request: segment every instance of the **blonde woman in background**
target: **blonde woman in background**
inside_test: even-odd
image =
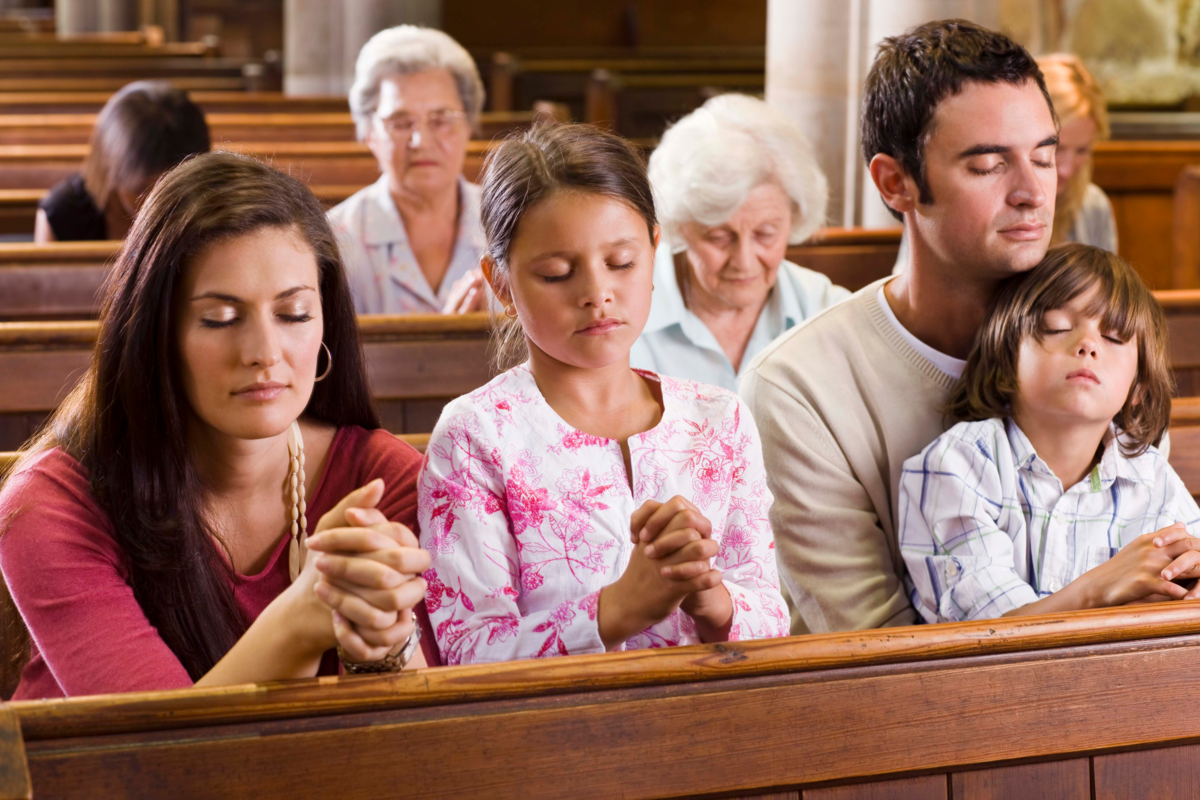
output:
[[[1096,82],[1078,57],[1072,54],[1052,54],[1037,59],[1060,122],[1059,141],[1056,156],[1058,183],[1055,217],[1051,245],[1070,241],[1093,245],[1115,253],[1118,246],[1116,225],[1112,205],[1103,190],[1091,181],[1095,141],[1109,139],[1110,130],[1105,100]]]
[[[1117,254],[1118,248],[1117,229],[1112,204],[1103,190],[1091,181],[1095,142],[1110,138],[1110,129],[1105,99],[1095,80],[1075,54],[1049,54],[1036,59],[1060,122],[1059,141],[1056,153],[1056,165],[1058,177],[1056,207],[1050,246],[1071,242],[1089,244]],[[908,262],[907,236],[903,236],[894,271],[900,272]]]

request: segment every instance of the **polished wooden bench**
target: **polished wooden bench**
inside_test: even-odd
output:
[[[0,243],[0,321],[94,318],[98,312],[98,293],[109,261],[119,246],[120,242],[80,242],[43,245]],[[835,284],[855,290],[891,273],[898,246],[900,229],[877,230],[824,228],[802,245],[789,248],[786,258],[801,265],[827,274]],[[360,187],[331,185],[314,187],[315,193],[328,205],[335,205]],[[5,191],[0,190],[0,220],[3,216]],[[8,190],[13,193],[26,192],[40,196],[39,190]]]
[[[248,110],[241,112],[211,112],[206,115],[212,142],[285,142],[354,141],[355,126],[349,111],[317,112],[257,112]],[[47,144],[88,144],[96,117],[94,113],[22,114],[0,114],[0,145]],[[535,117],[532,111],[520,112],[486,112],[481,115],[478,134],[485,141],[529,126]]]
[[[485,313],[453,317],[437,315],[367,315],[359,318],[372,392],[385,429],[399,433],[425,433],[431,431],[446,401],[482,386],[492,375],[488,357],[491,321]],[[0,323],[0,375],[4,376],[0,399],[0,451],[19,448],[66,395],[88,368],[99,324],[93,321]]]
[[[253,155],[301,178],[311,185],[335,185],[361,187],[374,182],[379,176],[378,163],[365,145],[354,141],[220,143],[217,148]],[[0,145],[0,189],[47,189],[73,172],[78,171],[88,151],[87,144],[59,144],[55,145]],[[490,141],[474,140],[469,142],[464,176],[473,181],[478,178],[487,152],[492,145]]]
[[[201,797],[394,796],[564,798],[764,797],[821,800],[885,798],[1080,798],[1185,797],[1200,781],[1200,723],[1179,704],[1200,691],[1194,663],[1200,642],[1200,605],[1179,603],[986,621],[421,670],[398,674],[0,704],[0,798]]]
[[[675,51],[623,51],[611,49],[567,51],[492,52],[481,66],[481,72],[487,76],[490,107],[495,110],[529,108],[535,100],[551,100],[567,104],[577,116],[584,106],[589,77],[598,69],[627,75],[674,74],[739,74],[757,75],[760,81],[765,74],[765,54],[759,49],[735,48],[682,48]]]
[[[659,137],[671,122],[689,113],[717,94],[736,92],[762,96],[766,79],[762,72],[716,72],[717,66],[708,71],[693,73],[630,73],[598,68],[588,76],[585,86],[583,120],[610,128],[629,137]],[[571,98],[561,94],[549,96],[570,106]]]
[[[228,91],[190,91],[188,97],[207,113],[260,113],[279,114],[302,113],[338,113],[348,111],[346,96],[290,96],[277,92]],[[78,91],[10,92],[0,93],[0,114],[97,114],[114,92],[77,90]]]
[[[822,228],[806,242],[789,247],[786,256],[789,261],[827,275],[834,284],[855,291],[892,273],[898,253],[902,227],[881,229],[849,228]]]
[[[1193,274],[1176,270],[1172,235],[1174,193],[1181,174],[1187,166],[1200,163],[1200,141],[1150,141],[1123,140],[1098,142],[1095,149],[1093,181],[1106,191],[1113,204],[1119,234],[1119,251],[1139,272],[1154,290],[1200,288]]]

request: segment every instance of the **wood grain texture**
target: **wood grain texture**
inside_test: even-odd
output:
[[[1106,609],[972,623],[952,623],[849,633],[836,633],[730,643],[440,668],[335,681],[302,681],[14,703],[27,743],[41,739],[333,715],[564,694],[719,681],[770,675],[795,675],[890,664],[920,664],[965,657],[1022,653],[1025,659],[1036,659],[1035,653],[1069,647],[1104,646],[1163,638],[1165,642],[1190,642],[1200,635],[1200,616],[1196,606],[1168,603],[1131,608]]]
[[[947,800],[947,776],[942,774],[917,777],[811,789],[805,789],[802,795],[803,800]]]
[[[15,713],[0,703],[0,800],[27,800],[32,797],[32,786],[27,764],[25,750],[18,719]]]
[[[952,793],[954,800],[1007,800],[1014,797],[1023,800],[1089,800],[1091,796],[1091,781],[1089,758],[1019,765],[956,773],[952,775]]]
[[[1129,798],[1153,798],[1157,800],[1192,800],[1200,795],[1200,745],[1182,746],[1095,756],[1093,760],[1095,791],[1095,800],[1125,800]]]
[[[885,777],[898,772],[942,772],[1018,759],[1068,757],[1111,748],[1172,744],[1200,737],[1200,719],[1177,714],[1177,699],[1200,690],[1193,668],[1197,636],[1185,642],[1105,645],[1047,654],[970,658],[939,664],[920,664],[633,689],[273,722],[83,738],[26,740],[34,793],[58,798],[171,796],[175,800],[220,795],[270,798],[305,796],[372,797],[404,786],[423,796],[456,797],[655,798],[707,793],[753,794],[778,787]],[[682,752],[713,754],[682,769],[663,769]],[[415,742],[439,758],[405,758]],[[1096,701],[1096,685],[1108,687],[1102,703]],[[837,736],[823,721],[837,719]]]

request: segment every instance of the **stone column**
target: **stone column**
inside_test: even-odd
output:
[[[55,7],[56,32],[60,35],[72,35],[97,31],[99,21],[97,4],[92,0],[56,0]]]
[[[993,0],[844,0],[834,3],[823,0],[768,0],[766,100],[793,118],[810,139],[831,188],[827,224],[841,226],[891,227],[897,224],[880,200],[861,157],[858,131],[862,84],[881,40],[927,21],[950,18],[965,18],[993,28],[1001,25],[1001,4]]]
[[[353,80],[354,64],[360,49],[374,33],[391,26],[405,23],[441,27],[441,0],[285,0],[284,11],[284,92],[294,95],[346,94]]]
[[[137,0],[100,0],[98,12],[98,30],[105,32],[133,31],[138,29],[138,23],[139,9]]]

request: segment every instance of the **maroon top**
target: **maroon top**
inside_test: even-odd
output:
[[[39,455],[7,480],[0,497],[0,520],[12,519],[0,538],[0,571],[32,637],[32,657],[23,672],[13,700],[181,688],[194,684],[186,670],[146,618],[128,582],[128,562],[114,539],[111,522],[94,497],[86,472],[78,461],[56,447]],[[308,519],[317,520],[353,490],[380,476],[387,486],[378,508],[390,519],[415,528],[418,475],[422,458],[413,448],[386,431],[343,426],[334,436],[325,467],[308,504]],[[290,537],[284,534],[261,573],[251,576],[237,575],[234,582],[235,601],[249,624],[290,584],[286,552]],[[417,610],[425,635],[421,641],[430,665],[439,663],[423,605]],[[320,674],[337,674],[337,655],[331,651],[322,659]]]

